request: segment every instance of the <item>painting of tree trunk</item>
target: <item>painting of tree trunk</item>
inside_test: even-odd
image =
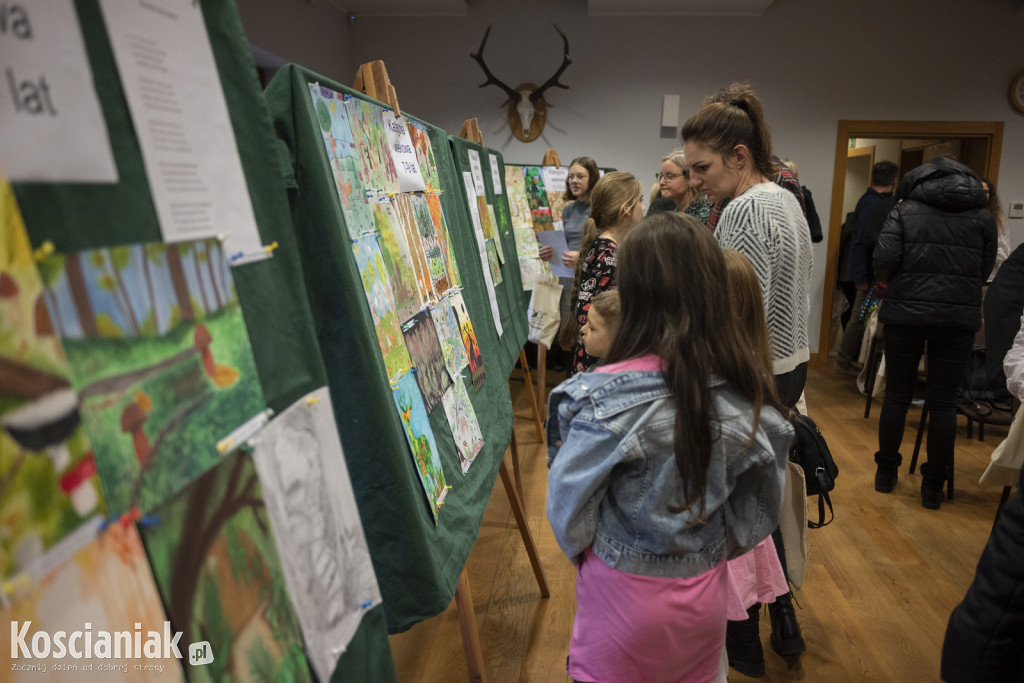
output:
[[[191,300],[191,296],[186,279],[178,245],[170,245],[166,251],[168,266],[174,290],[177,297],[181,320],[194,320],[196,316]]]

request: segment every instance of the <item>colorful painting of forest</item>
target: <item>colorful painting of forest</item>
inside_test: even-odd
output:
[[[372,211],[366,195],[367,186],[363,172],[363,160],[349,121],[349,112],[341,93],[310,83],[309,87],[313,102],[313,108],[323,139],[349,237],[353,239],[374,229]]]
[[[47,306],[55,331],[63,339],[74,389],[80,394],[82,419],[94,450],[96,463],[110,512],[118,515],[134,507],[146,512],[214,465],[221,458],[215,444],[265,408],[247,332],[228,263],[218,241],[211,239],[177,244],[151,243],[53,255],[39,263]]]
[[[429,417],[413,373],[408,372],[401,377],[394,387],[393,396],[414,461],[415,465],[436,525],[441,504],[447,493],[446,482],[433,433],[429,421]]]
[[[469,317],[461,291],[455,291],[450,298],[452,305],[457,317],[465,349],[468,357],[474,389],[478,391],[486,378],[486,374],[480,349],[472,323]]]
[[[393,380],[412,366],[398,320],[390,282],[377,236],[372,234],[362,237],[352,242],[352,248],[377,337],[379,348],[389,380]]]
[[[25,570],[53,546],[92,516],[106,512],[91,447],[82,427],[77,396],[68,378],[69,370],[60,340],[56,335],[44,300],[42,284],[18,207],[8,182],[0,180],[0,426],[0,518],[4,530],[0,537],[0,580]]]
[[[428,311],[421,311],[403,326],[403,332],[415,372],[416,381],[421,390],[428,414],[432,411],[451,384],[451,378],[445,365],[444,357],[434,322]]]
[[[435,194],[427,194],[426,199],[438,236],[443,253],[448,274],[450,286],[461,287],[462,281],[449,228],[441,204],[440,197]]]
[[[383,109],[377,104],[355,97],[348,97],[344,104],[348,108],[349,120],[361,163],[360,173],[365,186],[386,193],[400,192],[398,178],[388,142],[387,133],[382,119]]]
[[[422,175],[428,192],[435,192],[441,190],[436,161],[429,137],[429,133],[425,124],[409,119],[408,127]]]
[[[123,681],[138,681],[142,683],[174,683],[184,680],[180,660],[163,658],[162,643],[159,658],[148,659],[141,649],[142,659],[134,658],[134,651],[123,651],[124,639],[115,635],[127,631],[131,636],[133,627],[143,634],[154,632],[163,638],[166,615],[144,550],[134,523],[115,523],[32,586],[31,590],[0,612],[2,623],[32,622],[25,642],[32,643],[32,634],[42,631],[51,634],[80,632],[85,624],[91,637],[104,630],[114,636],[109,659],[37,658],[25,663],[46,665],[45,674],[38,670],[7,672],[6,662],[0,674],[0,680],[15,683],[38,683],[43,680],[67,683]],[[100,670],[94,665],[102,662],[112,666],[127,666],[130,674]],[[54,668],[55,664],[77,664],[77,670],[68,671]],[[156,670],[135,670],[135,664],[156,665]],[[187,642],[179,642],[179,648],[187,658]],[[144,648],[149,641],[147,634],[139,637]],[[84,670],[84,664],[93,663],[92,671]],[[101,641],[93,641],[94,648],[102,647]]]
[[[161,524],[142,527],[142,535],[156,582],[174,629],[183,632],[182,642],[209,641],[214,662],[187,669],[191,683],[218,683],[222,681],[275,681],[304,682],[312,681],[297,620],[291,604],[257,474],[249,455],[238,450],[222,460],[219,465],[194,481],[192,485],[154,510]]]
[[[425,197],[421,194],[409,194],[416,225],[427,263],[432,289],[437,298],[449,289],[450,285],[448,265],[445,256],[447,251],[435,225],[432,213]]]
[[[463,344],[457,316],[451,303],[450,297],[446,296],[441,298],[430,310],[442,351],[446,368],[453,379],[457,381],[459,376],[468,363],[468,358]]]
[[[398,215],[392,202],[386,198],[375,201],[374,220],[379,237],[378,242],[390,282],[399,322],[404,322],[420,311],[425,302],[421,299],[413,257]]]
[[[403,232],[413,260],[413,266],[421,299],[425,304],[433,301],[436,297],[432,285],[430,270],[425,253],[410,194],[400,193],[390,198],[400,228]]]

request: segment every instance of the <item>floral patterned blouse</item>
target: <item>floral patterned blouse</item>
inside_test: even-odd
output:
[[[616,243],[608,238],[598,237],[585,256],[581,270],[581,277],[574,312],[578,327],[577,341],[573,348],[572,369],[573,374],[587,371],[596,365],[600,359],[590,356],[585,352],[583,344],[582,328],[587,322],[591,298],[595,295],[615,288]]]

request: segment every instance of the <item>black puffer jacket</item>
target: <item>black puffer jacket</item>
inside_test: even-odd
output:
[[[1024,681],[1024,565],[1021,560],[1024,549],[1024,496],[1019,493],[1005,504],[979,562],[974,580],[963,601],[952,613],[946,633],[942,653],[941,675],[943,680],[953,683]],[[1024,486],[1023,476],[1017,490]]]
[[[937,158],[908,172],[901,181],[897,194],[901,200],[890,213],[878,238],[874,254],[875,278],[889,284],[878,318],[886,324],[947,327],[975,331],[981,327],[982,287],[993,267],[997,246],[997,233],[994,217],[984,208],[987,202],[981,181],[967,166],[946,158]]]

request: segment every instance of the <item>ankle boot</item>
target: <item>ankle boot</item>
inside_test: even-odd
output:
[[[770,642],[772,649],[786,660],[789,669],[798,668],[800,656],[807,649],[795,613],[792,601],[792,592],[778,597],[774,603],[769,604],[769,610],[771,619],[772,631]]]
[[[759,678],[765,675],[766,667],[759,634],[760,602],[747,610],[748,618],[744,621],[727,621],[726,646],[729,666],[745,676]]]

